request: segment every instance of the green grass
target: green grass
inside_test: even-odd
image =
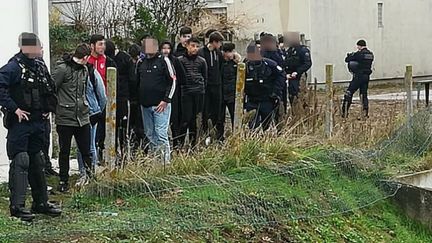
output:
[[[432,242],[432,234],[424,228],[408,219],[394,206],[383,198],[390,195],[376,187],[377,177],[366,174],[360,176],[324,160],[322,150],[306,151],[304,155],[320,158],[313,166],[296,163],[288,165],[271,165],[251,166],[227,169],[224,173],[184,179],[180,177],[173,183],[162,183],[154,178],[155,187],[160,190],[151,192],[144,190],[142,194],[130,193],[100,198],[87,191],[68,195],[56,195],[51,198],[63,203],[64,215],[55,219],[40,217],[30,226],[7,217],[7,200],[1,201],[0,224],[0,242],[67,242],[75,240],[79,242],[179,242],[190,241],[201,242],[205,241],[216,242],[249,241],[272,242]],[[98,212],[116,212],[117,216],[99,215]],[[2,197],[8,196],[4,186],[0,191]],[[370,206],[370,201],[378,201]]]

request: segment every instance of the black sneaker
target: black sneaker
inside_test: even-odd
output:
[[[62,211],[61,209],[57,208],[54,204],[48,203],[44,203],[40,204],[33,204],[32,207],[31,212],[37,214],[44,214],[52,217],[56,217],[61,215]]]
[[[67,182],[60,181],[59,183],[58,190],[58,191],[63,193],[68,191],[69,190],[69,186]]]
[[[33,214],[28,210],[23,207],[16,207],[12,206],[11,208],[10,206],[10,213],[12,217],[15,217],[21,219],[22,221],[31,222],[35,217],[35,215]]]

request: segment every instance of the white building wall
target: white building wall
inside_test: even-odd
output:
[[[432,40],[432,0],[426,0],[290,0],[234,0],[233,4],[228,6],[228,15],[232,18],[236,16],[241,16],[248,21],[248,27],[242,30],[239,39],[253,39],[253,34],[263,31],[279,34],[285,31],[298,31],[305,34],[307,40],[311,40],[311,46],[313,65],[311,76],[321,82],[325,79],[325,64],[330,63],[335,64],[335,80],[347,80],[351,79],[344,62],[345,54],[355,50],[357,40],[365,38],[370,48],[375,54],[376,58],[374,66],[375,71],[372,77],[376,79],[403,77],[405,64],[414,64],[414,75],[432,75],[432,55],[428,54],[430,40]],[[383,3],[383,28],[378,28],[378,2]]]
[[[0,39],[0,66],[5,65],[11,57],[19,51],[18,44],[18,37],[21,32],[38,32],[41,40],[44,46],[44,59],[49,67],[50,60],[49,41],[49,23],[48,0],[35,0],[37,5],[38,21],[37,30],[33,30],[32,13],[32,0],[0,0],[0,30],[2,31],[2,35]],[[1,118],[0,120],[0,182],[6,179],[1,177],[5,175],[4,170],[8,171],[8,159],[6,155],[6,131],[3,127]]]
[[[312,76],[323,82],[325,78],[324,67],[326,63],[335,63],[335,80],[347,80],[351,78],[347,70],[344,60],[347,52],[354,51],[358,39],[366,39],[370,48],[375,54],[374,72],[371,78],[394,78],[403,76],[406,64],[414,64],[414,75],[432,75],[432,55],[428,54],[429,44],[432,37],[432,0],[383,0],[379,1],[375,0],[348,1],[334,0],[311,0],[311,26],[313,67]],[[383,3],[383,28],[378,27],[378,2]]]

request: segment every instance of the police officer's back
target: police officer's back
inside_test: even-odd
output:
[[[12,216],[28,221],[35,217],[32,213],[41,213],[56,216],[62,212],[53,205],[48,203],[47,187],[44,171],[45,162],[41,153],[44,143],[45,123],[43,119],[47,117],[49,113],[55,111],[56,102],[55,91],[55,86],[44,63],[36,58],[41,56],[42,48],[38,37],[32,33],[21,33],[19,40],[20,52],[13,57],[7,64],[0,69],[0,104],[5,115],[4,124],[8,130],[7,141],[7,154],[11,161],[9,174],[10,204],[10,212]],[[29,183],[31,187],[33,200],[32,212],[25,209],[26,190]]]
[[[248,45],[247,55],[248,54],[246,66],[246,81],[245,85],[246,103],[246,111],[256,110],[256,116],[250,125],[252,128],[256,128],[262,124],[264,130],[268,129],[271,122],[274,118],[274,113],[277,109],[281,100],[283,90],[285,83],[285,74],[280,66],[272,60],[262,57],[255,43]]]
[[[362,105],[363,117],[367,118],[369,114],[368,87],[369,80],[372,73],[372,66],[374,59],[374,54],[367,48],[365,40],[358,40],[357,45],[358,52],[348,53],[345,61],[348,65],[349,71],[353,74],[353,78],[350,84],[345,93],[342,108],[342,117],[348,117],[348,112],[350,107],[352,103],[353,96],[356,91],[360,89],[361,99]]]

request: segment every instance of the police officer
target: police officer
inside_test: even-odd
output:
[[[287,78],[289,82],[288,87],[289,100],[292,106],[295,98],[297,98],[300,91],[300,80],[303,74],[305,74],[310,69],[312,65],[311,56],[309,49],[305,46],[300,44],[300,37],[299,33],[293,32],[288,36],[287,43],[289,47],[286,53],[285,66],[285,70],[287,74]]]
[[[360,92],[362,105],[363,116],[367,119],[369,109],[367,93],[368,89],[368,85],[372,71],[372,65],[374,60],[374,56],[372,52],[367,48],[365,40],[359,40],[357,43],[357,47],[358,51],[353,53],[348,53],[345,60],[348,64],[349,71],[353,74],[353,78],[350,84],[345,93],[342,108],[342,117],[347,119],[349,109],[352,103],[353,96],[356,91],[360,88]]]
[[[34,33],[22,33],[19,38],[19,46],[21,51],[17,54],[4,66],[0,70],[0,104],[4,113],[4,126],[8,129],[7,142],[7,154],[11,160],[9,175],[10,203],[10,215],[25,221],[30,221],[34,219],[34,213],[46,214],[52,216],[57,216],[61,214],[61,210],[48,202],[47,187],[44,169],[45,163],[42,152],[44,142],[45,126],[44,118],[48,117],[49,113],[54,111],[57,101],[55,95],[55,86],[43,62],[37,59],[41,56],[41,44],[39,39]],[[26,191],[30,183],[33,200],[31,212],[25,208]]]
[[[262,57],[259,49],[255,43],[251,43],[247,49],[246,76],[245,90],[246,100],[245,108],[248,112],[256,109],[256,115],[250,124],[251,130],[262,125],[263,130],[267,130],[274,119],[278,109],[285,83],[285,73],[281,67],[277,65],[275,61]]]

